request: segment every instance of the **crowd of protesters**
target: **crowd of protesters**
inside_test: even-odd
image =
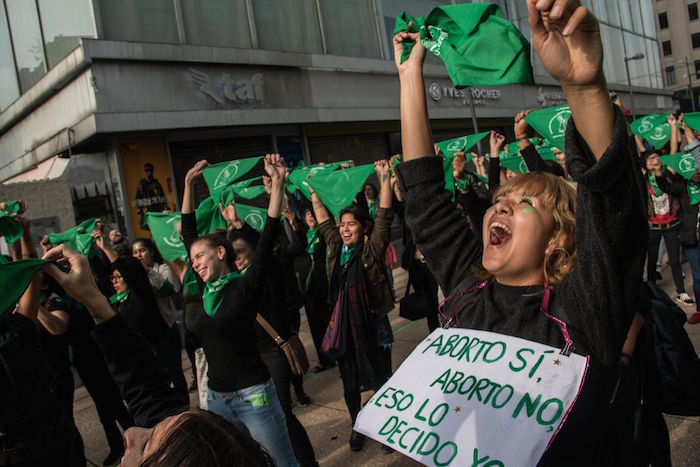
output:
[[[685,288],[680,263],[683,249],[691,267],[695,298],[700,292],[699,206],[690,200],[688,184],[700,183],[700,172],[689,181],[659,161],[659,155],[685,152],[700,156],[700,143],[681,115],[667,119],[673,131],[668,147],[658,150],[632,134],[622,102],[608,92],[602,69],[602,49],[597,20],[577,1],[528,2],[533,45],[546,69],[564,90],[572,114],[566,130],[565,151],[556,150],[556,161],[541,158],[524,110],[513,118],[517,150],[529,169],[521,175],[499,164],[506,137],[491,130],[488,155],[455,153],[449,170],[455,186],[446,191],[443,158],[431,135],[423,78],[424,48],[416,32],[401,31],[393,38],[400,85],[402,155],[374,162],[378,185],[365,183],[339,211],[332,210],[312,183],[305,184],[308,196],[288,181],[290,169],[278,153],[263,157],[267,220],[256,228],[243,220],[235,200],[218,203],[224,229],[203,233],[193,187],[209,164],[200,160],[186,173],[179,231],[187,255],[166,262],[151,238],[137,238],[130,245],[122,234],[96,222],[89,238],[95,248],[86,256],[62,243],[41,242],[45,262],[26,284],[17,303],[0,316],[0,383],[4,388],[0,421],[0,465],[85,465],[84,444],[73,420],[73,364],[95,403],[110,451],[103,465],[319,465],[308,433],[293,412],[291,389],[302,407],[312,402],[278,342],[292,339],[300,330],[300,309],[304,307],[319,364],[316,373],[338,367],[351,424],[361,410],[361,390],[377,390],[391,377],[393,333],[388,315],[398,303],[391,270],[398,258],[389,237],[395,212],[403,229],[401,264],[420,299],[429,332],[443,325],[499,332],[590,356],[590,368],[579,398],[539,465],[600,465],[604,459],[626,465],[671,465],[667,430],[657,403],[647,402],[645,429],[632,433],[634,410],[612,410],[610,400],[620,382],[621,367],[634,367],[637,334],[650,306],[643,280],[658,281],[659,242],[663,239],[679,303],[696,304]],[[22,201],[0,204],[23,227],[23,235],[12,245],[12,263],[38,258]],[[199,407],[191,408],[182,363],[183,340],[195,375],[189,390],[199,390]],[[353,452],[363,449],[365,436],[353,430],[348,444]],[[399,59],[404,43],[415,43],[404,62]],[[277,332],[276,338],[260,324],[262,320]],[[438,287],[447,299],[438,307]],[[688,322],[700,323],[700,310]]]

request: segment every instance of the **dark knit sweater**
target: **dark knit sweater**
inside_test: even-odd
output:
[[[279,230],[280,220],[268,216],[266,223],[252,261],[244,276],[229,282],[223,301],[215,315],[211,317],[201,310],[195,321],[194,332],[203,346],[208,362],[209,388],[219,392],[229,392],[264,383],[270,376],[256,346],[257,336],[255,328],[256,307],[257,297],[262,291],[266,275],[273,263],[273,245]],[[188,252],[196,235],[196,220],[194,214],[182,214],[182,232]]]
[[[576,216],[576,237],[577,259],[572,272],[555,291],[553,309],[567,324],[578,353],[591,355],[592,363],[583,392],[562,431],[549,451],[560,453],[562,441],[567,443],[562,452],[573,453],[591,459],[585,450],[597,447],[596,430],[586,424],[598,423],[605,408],[609,379],[605,369],[617,364],[623,343],[634,313],[646,307],[642,278],[648,234],[644,199],[646,195],[638,166],[630,153],[624,116],[616,109],[614,136],[611,144],[597,164],[570,119],[566,136],[567,167],[578,184],[578,206]],[[399,164],[398,175],[406,202],[406,220],[435,277],[447,296],[480,283],[471,270],[481,262],[482,246],[469,229],[445,191],[441,160],[435,156]],[[564,341],[560,328],[540,312],[543,286],[509,287],[492,281],[472,300],[455,300],[444,310],[447,315],[458,315],[460,327],[494,331],[562,348]],[[576,444],[575,450],[568,441]]]

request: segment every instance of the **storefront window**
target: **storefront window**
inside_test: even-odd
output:
[[[18,71],[21,91],[24,92],[36,83],[46,72],[43,47],[35,3],[22,0],[7,0],[6,5]]]
[[[656,31],[654,19],[655,17],[652,6],[651,2],[645,1],[641,1],[640,4],[641,10],[640,14],[643,22],[644,29],[644,33],[647,37],[656,38]]]
[[[375,15],[371,0],[321,0],[320,4],[327,44],[327,53],[337,55],[377,58],[381,57],[379,45]]]
[[[105,39],[129,41],[179,43],[174,7],[172,0],[100,0],[100,10]]]
[[[52,0],[39,0],[39,6],[49,68],[54,66],[78,46],[81,37],[96,37],[94,23],[91,13],[92,9],[89,0],[63,0],[59,2]]]
[[[245,0],[209,0],[205,2],[198,0],[181,0],[183,15],[186,31],[187,42],[196,45],[204,45],[230,47],[250,48],[252,44]]]
[[[275,0],[252,0],[259,49],[264,49],[294,52],[323,53],[318,14],[315,1],[299,0],[286,0],[282,2]]]
[[[19,97],[19,88],[15,68],[12,49],[10,45],[10,37],[5,14],[4,8],[0,8],[0,112],[4,111],[11,103]]]

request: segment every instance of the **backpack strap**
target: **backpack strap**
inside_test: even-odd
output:
[[[540,308],[545,317],[558,325],[562,333],[566,343],[560,354],[567,356],[569,356],[575,348],[574,344],[569,334],[566,322],[552,315],[549,311],[549,307],[551,295],[551,287],[545,287],[543,297]]]

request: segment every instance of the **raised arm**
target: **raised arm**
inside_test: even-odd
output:
[[[492,194],[497,190],[500,184],[500,178],[501,174],[500,165],[500,158],[499,160],[500,151],[505,141],[505,137],[492,129],[489,139],[490,153],[490,159],[488,173],[488,182],[489,190]]]
[[[677,153],[679,149],[679,132],[676,125],[677,121],[675,116],[671,112],[667,118],[667,123],[669,124],[671,132],[670,145],[670,153],[673,154]]]

